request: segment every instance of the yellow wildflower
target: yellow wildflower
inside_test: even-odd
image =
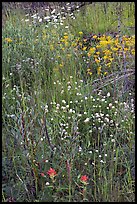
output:
[[[68,36],[66,35],[64,35],[64,39],[68,39]]]
[[[113,46],[112,51],[117,51],[119,49],[115,47],[114,48]]]
[[[110,67],[111,63],[112,62],[110,62],[105,65],[109,67]]]
[[[88,73],[91,77],[92,73],[92,72],[88,72]]]
[[[96,58],[95,57],[95,62],[98,63],[100,62],[100,60]]]
[[[80,39],[79,36],[76,40],[77,43]]]
[[[114,42],[116,45],[118,44],[119,40],[117,37]]]
[[[128,51],[129,49],[125,47],[124,50],[124,51]]]
[[[104,50],[103,53],[107,54],[105,55],[110,55],[112,52],[111,51],[107,49],[108,50]]]
[[[63,64],[58,65],[61,67],[63,67]]]
[[[70,56],[71,58],[71,54],[67,54],[68,59]]]
[[[65,39],[61,39],[61,42],[65,42]]]
[[[79,34],[82,35],[84,33],[80,31]]]
[[[73,42],[72,45],[73,46],[75,47],[77,44]]]
[[[122,41],[126,41],[127,40],[127,36],[124,35],[122,38]]]
[[[135,54],[135,49],[132,49],[131,52],[134,56]]]
[[[100,45],[96,45],[96,48],[101,48],[101,46]]]
[[[104,60],[108,59],[108,56],[105,55],[103,58],[104,58]]]
[[[12,39],[10,38],[5,38],[5,42],[6,41],[10,43],[12,42]]]
[[[91,77],[92,73],[92,72],[90,68],[87,69],[87,75],[88,73]]]
[[[87,47],[83,47],[82,49],[83,51],[87,49]]]
[[[106,36],[106,38],[109,42],[111,40],[111,36]]]
[[[52,45],[50,45],[50,49],[53,50],[54,50],[54,46]]]
[[[91,38],[95,38],[93,39],[97,38],[97,35],[95,35]]]
[[[82,43],[80,41],[79,46],[81,46],[82,48]]]
[[[128,41],[124,44],[130,47],[134,45],[135,43],[136,42]]]
[[[114,59],[115,58],[110,58],[108,59],[112,62]]]
[[[106,38],[103,34],[100,38],[101,42],[102,41],[106,40]]]
[[[100,75],[101,73],[101,67],[100,65],[97,69],[97,74]]]
[[[93,52],[97,49],[95,47],[91,47],[89,51],[91,53],[95,53]]]
[[[95,53],[94,58],[98,58],[98,54],[97,56]]]

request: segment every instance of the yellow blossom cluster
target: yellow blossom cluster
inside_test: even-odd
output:
[[[78,45],[84,53],[84,56],[87,56],[90,61],[92,61],[92,67],[88,67],[87,72],[88,75],[93,75],[92,70],[95,70],[96,68],[96,73],[97,75],[101,75],[103,74],[104,76],[108,74],[108,72],[111,72],[111,67],[112,67],[114,63],[112,62],[117,61],[118,61],[118,57],[121,57],[121,59],[124,53],[127,57],[129,54],[134,55],[135,55],[135,48],[134,50],[135,42],[135,36],[130,36],[130,37],[125,35],[123,36],[115,35],[117,36],[113,37],[109,35],[103,35],[101,36],[93,35],[89,44],[88,46],[87,43],[88,40],[84,38],[83,41],[83,42],[82,46],[80,41]]]
[[[9,43],[11,43],[13,40],[10,38],[5,38],[5,41]]]

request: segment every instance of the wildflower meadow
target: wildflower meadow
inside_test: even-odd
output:
[[[2,2],[2,202],[135,202],[135,86],[135,2]]]

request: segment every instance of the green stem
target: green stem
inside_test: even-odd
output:
[[[69,183],[69,202],[71,202],[71,180]]]
[[[86,187],[84,187],[83,192],[83,201],[87,200],[86,199]]]
[[[6,201],[3,190],[2,191],[3,202],[7,202]]]

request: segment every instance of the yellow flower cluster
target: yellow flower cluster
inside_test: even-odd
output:
[[[118,60],[117,59],[118,56],[122,56],[124,52],[126,55],[130,54],[135,55],[135,48],[134,50],[135,42],[135,36],[127,37],[129,36],[123,36],[121,39],[118,35],[114,38],[110,37],[112,36],[107,36],[103,35],[100,37],[95,36],[97,35],[93,35],[92,38],[98,40],[97,43],[92,43],[93,45],[89,47],[87,46],[85,46],[81,49],[84,50],[82,51],[87,50],[87,55],[89,59],[92,59],[92,66],[96,67],[97,72],[95,72],[99,75],[101,74],[106,75],[109,73],[107,72],[112,70],[110,69],[114,60]],[[88,67],[87,72],[90,76],[91,75],[93,74],[91,70]],[[83,43],[86,43],[86,41],[84,38]],[[108,69],[109,67],[109,70]]]
[[[70,45],[70,41],[69,37],[71,37],[66,33],[63,34],[65,35],[61,38],[60,42],[61,42],[60,46],[62,50],[65,50],[67,46],[68,48]]]
[[[5,38],[5,40],[6,42],[11,43],[12,41],[12,39],[10,38]]]
[[[77,37],[73,35],[66,32],[62,34],[62,37],[59,36],[59,34],[54,33],[54,31],[51,32],[53,38],[52,43],[50,36],[45,29],[43,29],[41,34],[41,38],[42,39],[38,38],[38,34],[36,34],[36,38],[35,38],[33,43],[38,44],[41,39],[48,46],[55,59],[55,69],[56,71],[61,69],[66,66],[64,65],[73,61],[71,60],[77,56],[77,58],[80,54],[80,58],[84,56],[84,61],[88,60],[87,61],[88,66],[87,70],[87,74],[91,76],[92,75],[96,74],[100,76],[106,76],[113,69],[111,69],[114,64],[114,61],[118,61],[118,58],[121,59],[124,52],[126,56],[130,55],[135,55],[135,36],[130,36],[130,37],[125,35],[122,37],[118,35],[117,34],[114,38],[108,35],[92,35],[91,33],[90,37],[85,38],[84,32],[80,31],[77,33]],[[11,43],[13,39],[9,38],[5,38],[5,42]],[[20,43],[21,45],[22,41],[22,39]],[[89,63],[90,61],[90,65],[89,67]],[[91,64],[92,62],[92,66],[91,68]],[[75,52],[75,57],[74,55]]]
[[[133,36],[129,37],[124,35],[121,39],[119,35],[116,35],[116,37],[113,37],[105,35],[100,36],[94,35],[92,37],[93,41],[89,42],[87,38],[82,40],[83,31],[79,31],[78,34],[79,34],[77,38],[75,38],[69,34],[65,32],[59,42],[59,52],[64,51],[67,57],[66,59],[69,60],[72,56],[72,54],[70,54],[73,49],[76,54],[79,54],[92,62],[92,67],[90,66],[87,70],[87,74],[91,76],[95,74],[100,75],[106,76],[112,70],[111,68],[116,60],[118,60],[118,57],[121,56],[121,53],[124,52],[127,54],[129,53],[133,55],[135,54],[135,48],[134,50],[135,41],[135,37]],[[62,60],[59,65],[59,69],[60,68],[65,66],[61,66],[63,61],[62,56],[64,56],[60,54],[61,56],[61,60]],[[124,44],[124,49],[123,47]]]
[[[53,51],[54,56],[57,60],[56,67],[54,70],[58,71],[66,66],[65,65],[65,64],[70,63],[73,57],[75,58],[73,55],[74,52],[77,56],[83,57],[84,55],[84,61],[88,60],[93,64],[87,67],[87,74],[91,76],[95,74],[99,75],[100,76],[106,76],[107,74],[112,72],[112,66],[114,65],[114,61],[118,61],[119,60],[117,59],[122,57],[123,51],[126,55],[130,54],[131,55],[135,55],[135,48],[134,50],[135,42],[135,36],[133,36],[129,37],[125,35],[126,36],[121,37],[117,34],[114,38],[108,35],[92,35],[92,37],[83,39],[83,32],[79,30],[77,37],[73,35],[64,32],[61,38],[58,35],[58,43],[53,42],[49,44],[49,47],[51,51]],[[45,40],[48,36],[45,31],[43,31],[42,36],[43,40]],[[55,39],[57,39],[56,36]]]
[[[92,47],[89,49],[88,56],[89,57],[95,52],[96,48],[94,47]]]

